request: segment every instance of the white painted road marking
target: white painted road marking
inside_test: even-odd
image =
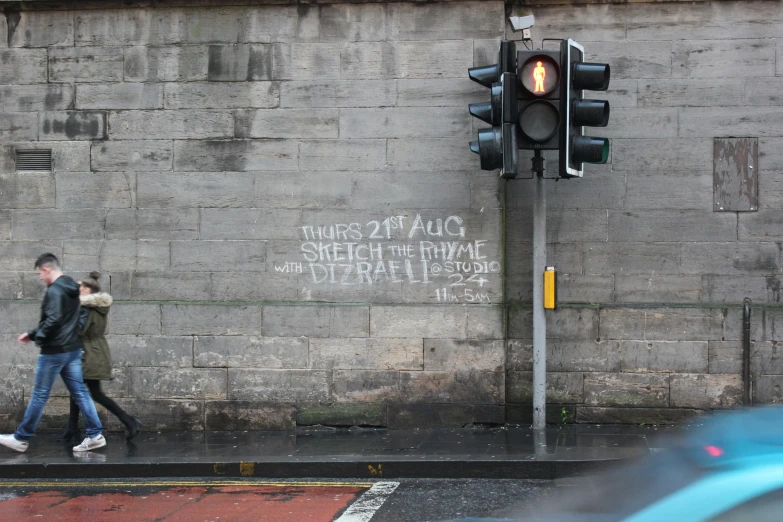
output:
[[[368,522],[391,494],[395,491],[400,482],[377,482],[345,511],[345,513],[333,522]]]

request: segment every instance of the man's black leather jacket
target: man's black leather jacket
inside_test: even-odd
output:
[[[80,307],[79,292],[79,285],[70,277],[64,275],[57,278],[48,288],[44,296],[41,308],[41,315],[38,327],[27,334],[41,349],[41,354],[50,354],[63,353],[81,349],[83,345],[79,337],[79,311]]]

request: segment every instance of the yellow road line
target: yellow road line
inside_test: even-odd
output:
[[[237,486],[260,487],[264,486],[285,487],[354,487],[371,488],[375,483],[367,482],[284,482],[242,481],[161,481],[155,482],[145,481],[131,482],[101,481],[86,479],[82,481],[38,481],[34,479],[23,481],[6,481],[0,480],[0,487],[187,487],[203,486],[208,487]]]

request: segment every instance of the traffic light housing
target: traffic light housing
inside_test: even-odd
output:
[[[490,88],[490,102],[469,104],[469,110],[472,115],[492,125],[493,127],[479,130],[477,140],[470,142],[470,150],[479,155],[481,170],[493,170],[500,169],[500,176],[504,178],[515,178],[519,170],[519,150],[517,122],[518,103],[517,82],[515,71],[516,51],[514,42],[502,41],[499,53],[498,63],[493,65],[470,68],[468,72],[470,78],[480,84]]]
[[[525,50],[517,52],[517,74],[519,81],[519,110],[518,121],[520,133],[519,143],[520,149],[535,150],[551,150],[558,149],[560,140],[561,112],[560,100],[561,96],[561,51],[538,50],[538,51]]]
[[[561,87],[561,113],[559,157],[559,173],[561,177],[583,177],[583,163],[606,163],[609,155],[609,140],[605,138],[597,138],[584,135],[584,127],[607,127],[610,111],[609,102],[605,100],[584,99],[584,90],[607,91],[610,78],[610,68],[608,64],[584,63],[584,48],[574,40],[568,39],[561,42],[561,61],[563,72]]]

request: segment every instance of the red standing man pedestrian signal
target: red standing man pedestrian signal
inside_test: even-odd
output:
[[[536,66],[533,72],[533,76],[535,83],[534,93],[545,93],[544,82],[546,75],[546,70],[541,61],[538,61]]]

